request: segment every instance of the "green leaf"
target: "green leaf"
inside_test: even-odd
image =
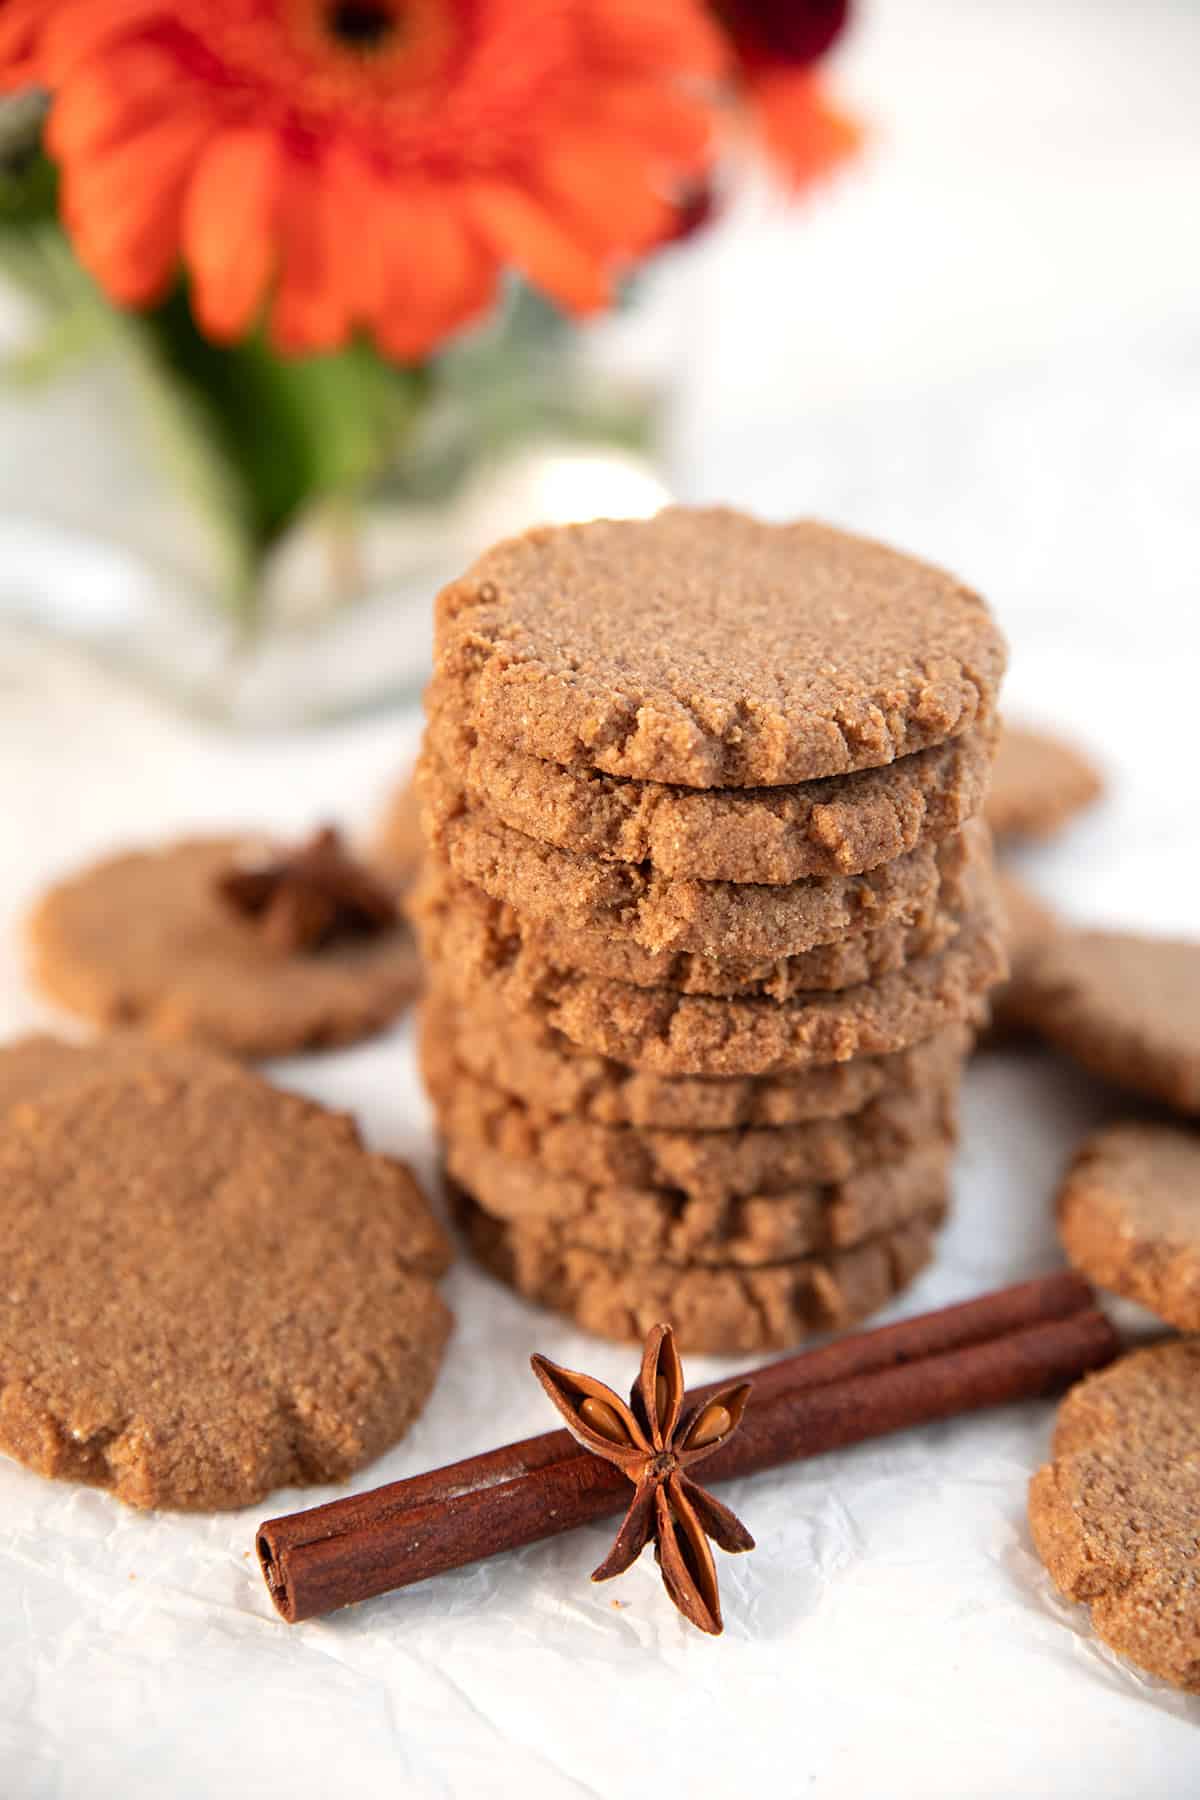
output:
[[[425,390],[422,372],[390,367],[365,345],[356,344],[335,354],[289,359],[273,351],[259,333],[234,346],[216,346],[204,339],[195,325],[183,290],[144,319],[165,373],[192,394],[242,491],[252,543],[261,555],[312,501],[349,491],[379,472],[412,422]]]

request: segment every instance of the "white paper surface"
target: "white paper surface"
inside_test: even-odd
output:
[[[723,1489],[759,1540],[754,1555],[721,1561],[727,1632],[716,1644],[688,1630],[666,1602],[651,1560],[605,1588],[586,1581],[607,1539],[603,1525],[292,1631],[274,1615],[251,1553],[256,1522],[328,1493],[287,1491],[245,1514],[206,1518],[137,1515],[97,1492],[45,1483],[0,1458],[0,1794],[15,1800],[515,1795],[582,1800],[656,1800],[673,1786],[707,1800],[731,1795],[1172,1797],[1200,1791],[1200,1705],[1142,1677],[1097,1646],[1082,1610],[1057,1603],[1028,1546],[1024,1487],[1047,1447],[1052,1408],[1033,1405],[911,1433]],[[1077,917],[1196,933],[1200,848],[1196,818],[1200,418],[1196,231],[1198,15],[1193,7],[879,0],[846,67],[882,125],[876,167],[796,238],[761,218],[713,263],[695,335],[687,430],[691,491],[785,513],[821,513],[942,559],[994,598],[1015,642],[1010,708],[1077,732],[1110,765],[1113,798],[1061,844],[1025,859],[1029,878]],[[24,984],[14,922],[44,881],[97,851],[209,824],[300,829],[327,813],[365,823],[413,748],[416,722],[381,721],[298,739],[230,739],[194,728],[66,663],[0,638],[0,1033],[47,1022]],[[903,1310],[927,1309],[1046,1268],[1056,1256],[1049,1202],[1060,1165],[1113,1101],[1048,1055],[982,1058],[969,1075],[955,1223]],[[583,1337],[462,1265],[447,1284],[459,1325],[430,1408],[406,1441],[359,1479],[371,1486],[556,1423],[526,1367],[534,1347],[626,1386],[635,1353]],[[359,1114],[373,1143],[425,1163],[430,1145],[406,1029],[365,1048],[278,1066],[278,1078]],[[722,1365],[691,1358],[693,1380]]]

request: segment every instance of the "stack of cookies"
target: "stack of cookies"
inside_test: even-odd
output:
[[[767,525],[731,511],[671,509],[654,519],[541,530],[497,547],[441,595],[418,790],[428,855],[411,905],[428,967],[421,1051],[460,1219],[479,1259],[517,1289],[605,1335],[636,1339],[650,1322],[668,1318],[687,1348],[729,1352],[778,1346],[864,1317],[902,1288],[927,1261],[946,1210],[960,1072],[989,987],[1004,975],[1003,934],[982,811],[994,747],[1004,644],[983,602],[943,572],[819,524]]]

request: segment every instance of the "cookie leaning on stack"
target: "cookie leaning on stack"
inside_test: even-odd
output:
[[[928,1258],[946,1208],[958,1084],[970,1032],[1005,964],[987,831],[982,823],[1005,646],[983,602],[939,570],[820,525],[770,526],[726,510],[670,509],[654,519],[537,531],[493,549],[438,599],[435,675],[417,784],[428,854],[411,905],[429,970],[422,1053],[461,1221],[478,1257],[520,1291],[607,1335],[632,1338],[668,1317],[685,1348],[763,1350],[863,1317],[908,1283]]]

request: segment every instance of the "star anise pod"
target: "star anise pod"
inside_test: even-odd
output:
[[[628,1570],[652,1538],[668,1595],[688,1620],[706,1633],[720,1634],[722,1625],[716,1569],[708,1539],[731,1554],[753,1549],[754,1539],[732,1512],[691,1478],[690,1468],[723,1446],[739,1426],[750,1392],[750,1383],[740,1383],[685,1408],[682,1368],[670,1325],[658,1324],[647,1333],[641,1367],[627,1406],[607,1385],[536,1355],[530,1360],[537,1376],[578,1443],[619,1468],[635,1486],[635,1493],[609,1554],[593,1573],[592,1580],[604,1580]]]
[[[272,949],[286,953],[320,950],[335,942],[372,935],[392,928],[399,918],[395,898],[362,864],[348,854],[338,829],[326,825],[304,845],[231,868],[218,876],[217,891],[228,905],[256,924],[261,940]]]

